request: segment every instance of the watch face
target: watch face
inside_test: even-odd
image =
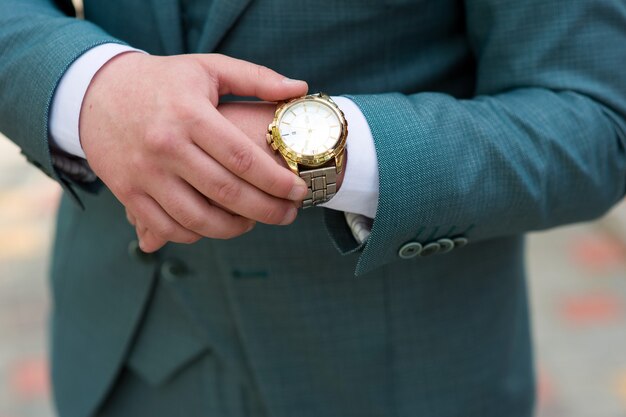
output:
[[[327,105],[318,101],[302,101],[294,104],[286,109],[277,124],[282,140],[289,149],[297,153],[304,155],[317,155],[332,149],[339,139],[342,131],[341,122],[337,114]]]

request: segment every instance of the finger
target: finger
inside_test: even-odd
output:
[[[154,252],[162,248],[167,242],[153,234],[149,230],[145,228],[141,230],[137,229],[137,232],[142,250],[147,253]]]
[[[304,81],[290,79],[266,67],[241,60],[218,54],[202,55],[207,69],[218,82],[220,95],[231,94],[239,96],[252,96],[268,101],[277,101],[304,95],[308,92],[308,84]]]
[[[254,143],[232,123],[221,115],[216,109],[207,105],[204,113],[206,117],[198,120],[191,128],[191,138],[194,143],[233,174],[245,180],[266,193],[277,197],[296,201],[304,198],[307,193],[307,186],[303,180],[288,169],[277,164],[275,160],[260,147]]]
[[[127,209],[126,210],[126,216],[128,221],[131,225],[136,226],[136,219],[134,215]]]
[[[292,223],[297,215],[297,210],[293,201],[275,197],[264,192],[228,171],[216,161],[192,144],[185,151],[184,160],[187,161],[183,169],[179,169],[178,174],[201,194],[207,197],[213,202],[246,218],[269,224],[284,225]]]
[[[147,227],[142,223],[141,219],[136,219],[136,226],[135,226],[138,233],[143,235],[143,234],[147,229]]]
[[[206,198],[185,181],[179,178],[172,178],[157,182],[154,190],[147,190],[155,199],[168,215],[184,228],[204,237],[226,239],[238,236],[250,230],[254,226],[254,221],[244,217],[228,213],[221,209],[210,204]]]
[[[142,194],[134,198],[128,205],[133,213],[135,213],[137,218],[141,220],[142,225],[157,237],[163,240],[179,243],[192,243],[198,240],[200,236],[186,229],[179,224],[166,213],[153,198],[146,194]],[[140,246],[144,252],[156,250],[151,247]]]
[[[167,241],[158,237],[152,233],[150,233],[146,227],[142,223],[140,219],[136,219],[136,224],[135,229],[139,240],[140,248],[142,248],[142,251],[149,252],[153,252],[158,250],[162,248],[167,242]]]

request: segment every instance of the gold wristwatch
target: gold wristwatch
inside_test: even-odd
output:
[[[303,202],[303,209],[329,201],[336,192],[336,179],[343,169],[347,134],[347,122],[342,111],[328,95],[322,93],[318,93],[289,100],[279,104],[276,110],[274,119],[268,128],[267,141],[274,151],[278,151],[283,157],[291,170],[305,180],[309,190]]]

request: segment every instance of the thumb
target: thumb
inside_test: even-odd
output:
[[[220,96],[227,94],[242,96],[255,97],[267,101],[278,101],[304,95],[308,92],[308,84],[304,81],[290,79],[266,67],[237,59],[218,54],[205,55],[204,61],[206,68],[218,83],[218,91]]]

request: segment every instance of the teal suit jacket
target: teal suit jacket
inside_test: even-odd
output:
[[[69,0],[0,0],[0,130],[20,146],[28,160],[61,184],[65,191],[59,212],[52,272],[52,369],[57,407],[61,416],[82,417],[92,414],[105,398],[123,364],[152,386],[165,386],[201,362],[210,376],[205,393],[215,415],[292,417],[297,416],[531,416],[534,384],[524,265],[523,233],[598,217],[623,196],[626,184],[626,4],[620,0],[305,0],[212,0],[194,49],[185,43],[187,31],[176,0],[85,0],[86,21],[74,20]],[[308,80],[311,90],[348,95],[363,111],[374,136],[380,179],[380,199],[372,232],[365,244],[356,244],[340,213],[321,209],[305,210],[291,227],[258,226],[249,234],[227,241],[205,239],[191,246],[169,245],[154,256],[143,255],[133,246],[134,232],[125,219],[123,208],[105,187],[82,182],[54,167],[49,147],[48,114],[55,88],[68,66],[86,50],[106,42],[126,43],[154,54],[217,52],[265,65],[291,77]],[[425,244],[457,236],[470,240],[466,247],[442,254],[401,259],[399,249],[409,242]]]

